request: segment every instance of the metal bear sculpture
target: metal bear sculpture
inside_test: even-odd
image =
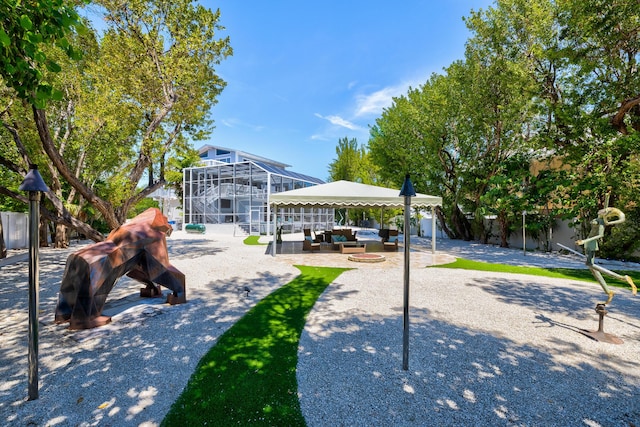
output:
[[[105,241],[90,245],[69,255],[61,284],[58,302],[55,314],[55,323],[70,322],[69,329],[89,329],[109,323],[112,318],[101,315],[107,296],[118,279],[125,275],[146,284],[146,288],[142,288],[140,293],[142,297],[157,297],[162,296],[159,284],[173,291],[167,298],[168,304],[186,303],[184,274],[171,265],[169,261],[166,240],[172,229],[164,215],[156,208],[150,208],[111,232]]]

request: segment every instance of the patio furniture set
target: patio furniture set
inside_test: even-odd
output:
[[[362,242],[358,242],[356,236],[357,232],[350,229],[337,229],[321,232],[316,232],[309,229],[304,229],[303,251],[320,251],[322,243],[331,245],[332,250],[339,251],[343,254],[366,253],[366,243]],[[379,235],[382,239],[383,246],[385,251],[397,251],[398,247],[398,231],[385,229],[380,231]]]

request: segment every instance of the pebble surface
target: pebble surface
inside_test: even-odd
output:
[[[349,267],[322,295],[311,312],[299,343],[298,392],[303,412],[309,426],[368,426],[372,425],[419,426],[499,425],[512,426],[640,426],[640,301],[625,290],[618,290],[604,322],[606,331],[624,340],[622,346],[594,341],[580,332],[599,327],[594,305],[604,295],[597,284],[520,275],[423,267],[453,260],[457,256],[518,264],[565,265],[573,261],[555,256],[526,256],[514,251],[443,241],[434,256],[426,239],[412,238],[408,370],[403,370],[403,253],[385,253],[385,263],[350,263],[346,255],[317,253],[270,256],[265,246],[244,246],[243,238],[210,233],[199,235],[175,232],[167,241],[171,263],[186,275],[188,303],[171,307],[158,299],[142,300],[137,296],[141,284],[123,277],[110,294],[104,312],[114,320],[106,327],[74,332],[52,322],[66,256],[81,247],[77,244],[66,250],[40,249],[39,399],[27,402],[28,292],[28,266],[24,261],[0,265],[0,311],[3,321],[0,337],[0,424],[12,426],[157,426],[184,387],[198,362],[218,338],[258,301],[299,274],[294,265],[329,265]],[[612,267],[638,268],[627,264]]]

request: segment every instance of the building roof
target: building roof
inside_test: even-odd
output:
[[[252,162],[267,172],[288,177],[309,182],[316,184],[324,184],[324,181],[320,179],[281,168],[268,164],[256,161]]]
[[[247,165],[252,164],[269,173],[278,175],[315,184],[324,184],[324,180],[307,175],[284,169],[270,164],[257,161],[245,161],[241,162],[231,163],[220,162],[213,165],[208,165],[191,167],[185,169],[204,169],[210,167],[231,167],[235,165],[236,169],[241,165]]]
[[[283,169],[292,166],[287,164],[270,159],[260,156],[245,152],[240,150],[224,147],[216,145],[208,145],[210,144],[202,146],[198,151],[199,155],[212,149],[219,149],[227,151],[236,153],[236,155],[253,161],[266,163],[271,164],[278,166]]]

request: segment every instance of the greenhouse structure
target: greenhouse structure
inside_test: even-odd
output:
[[[270,194],[322,184],[322,180],[287,170],[284,164],[250,154],[219,147],[205,146],[199,150],[205,166],[186,168],[183,173],[184,197],[183,201],[184,223],[189,224],[232,224],[244,230],[249,234],[270,234],[274,218],[268,203]],[[277,224],[285,233],[298,232],[305,228],[317,230],[332,229],[334,222],[334,209],[297,207],[294,208],[279,209],[276,217]]]

